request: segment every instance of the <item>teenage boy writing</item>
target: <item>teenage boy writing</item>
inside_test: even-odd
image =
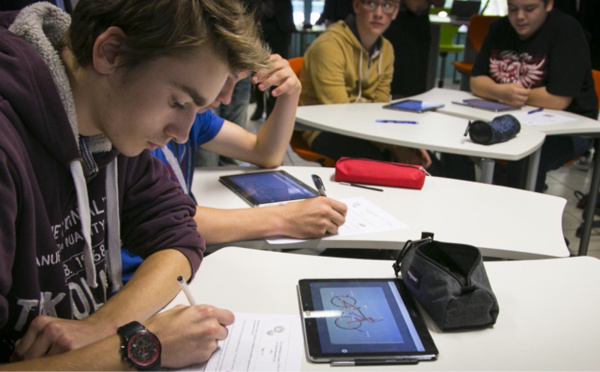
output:
[[[215,153],[254,164],[266,168],[272,168],[281,165],[293,131],[298,98],[302,89],[300,82],[286,60],[277,55],[271,55],[269,68],[258,71],[252,78],[260,91],[274,87],[272,93],[277,99],[272,112],[256,134],[247,131],[238,125],[218,117],[209,111],[197,115],[189,140],[186,144],[169,143],[166,150],[161,148],[152,152],[164,162],[169,163],[165,154],[167,150],[172,152],[182,170],[183,186],[191,187],[194,170],[195,149],[198,145]],[[325,233],[335,234],[345,220],[346,207],[343,203],[327,198],[312,198],[300,202],[277,206],[259,208],[226,210],[208,208],[199,206],[195,217],[200,232],[208,244],[214,244],[279,235],[297,238],[311,238],[322,237]],[[235,76],[230,76],[223,89],[211,107],[230,103],[233,88],[238,80],[245,78],[249,72],[242,72]],[[202,205],[202,195],[196,195],[197,202]]]
[[[186,142],[195,114],[206,110],[219,94],[229,74],[267,65],[268,56],[251,18],[236,1],[193,0],[185,1],[79,0],[71,21],[68,15],[48,3],[37,3],[18,12],[0,13],[0,161],[0,266],[0,360],[20,363],[1,365],[3,369],[101,370],[134,368],[175,368],[205,361],[227,333],[225,326],[234,321],[232,312],[206,305],[177,308],[154,316],[179,290],[178,275],[189,281],[201,263],[204,244],[194,224],[195,203],[170,181],[167,169],[146,150],[164,146],[171,140]],[[129,283],[121,289],[120,250],[121,243],[146,258]],[[139,356],[120,352],[130,350],[126,340],[136,337],[153,345],[152,354]],[[131,321],[139,321],[160,340],[161,348],[140,324]],[[121,290],[108,301],[108,292]]]
[[[171,141],[166,147],[153,150],[153,154],[167,165],[173,178],[191,195],[191,188],[195,167],[196,151],[199,146],[221,155],[251,163],[266,168],[278,167],[282,162],[290,140],[295,121],[295,114],[302,85],[286,60],[275,54],[270,56],[269,67],[258,71],[252,78],[259,90],[274,88],[270,93],[277,98],[274,109],[256,134],[247,131],[240,126],[218,117],[209,110],[196,116],[188,141],[183,144]],[[283,205],[258,208],[226,209],[209,208],[201,206],[203,195],[198,195],[194,198],[199,202],[195,217],[199,231],[208,244],[216,244],[275,236],[287,236],[301,239],[321,237],[327,233],[335,234],[344,222],[347,207],[344,203],[325,197],[312,198]],[[221,104],[228,104],[237,81],[247,77],[248,72],[241,72],[236,75],[230,75],[221,92],[211,107],[217,107]],[[123,250],[124,271],[124,281],[132,274],[141,262],[141,258],[132,254],[127,250]]]

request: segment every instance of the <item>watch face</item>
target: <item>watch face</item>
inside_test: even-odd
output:
[[[146,333],[138,333],[129,340],[127,351],[129,358],[141,367],[149,366],[156,362],[160,354],[159,351],[159,344],[158,340],[154,335]]]

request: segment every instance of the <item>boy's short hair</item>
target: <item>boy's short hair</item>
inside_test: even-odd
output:
[[[270,52],[262,40],[252,14],[248,13],[238,0],[79,0],[73,12],[71,25],[65,43],[71,50],[80,66],[86,66],[92,62],[93,46],[97,37],[109,27],[116,26],[123,30],[126,36],[123,42],[124,48],[120,53],[121,67],[131,70],[159,57],[186,55],[203,46],[213,47],[215,52],[228,64],[231,71],[255,70],[266,66]]]

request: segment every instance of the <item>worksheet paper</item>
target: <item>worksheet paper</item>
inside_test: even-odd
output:
[[[578,120],[571,117],[552,113],[548,112],[542,110],[542,111],[537,112],[530,114],[526,112],[512,113],[509,115],[515,116],[519,121],[522,125],[535,126],[541,126],[548,125],[565,123]]]
[[[408,226],[374,204],[364,197],[351,198],[339,199],[348,206],[346,221],[338,230],[337,236],[342,236],[340,237],[404,229],[408,229]],[[271,244],[289,244],[303,240],[284,238],[271,238],[266,241]],[[322,239],[327,240],[331,236],[327,236]]]
[[[225,340],[220,342],[218,348],[207,362],[184,369],[188,371],[290,371],[300,371],[304,349],[300,315],[235,313],[235,323],[228,327],[229,334]]]

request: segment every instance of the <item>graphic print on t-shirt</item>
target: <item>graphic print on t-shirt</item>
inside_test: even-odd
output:
[[[518,83],[527,88],[534,88],[541,82],[545,71],[545,67],[546,57],[534,57],[527,53],[520,53],[510,50],[506,50],[501,52],[493,52],[490,58],[490,76],[498,83]]]

